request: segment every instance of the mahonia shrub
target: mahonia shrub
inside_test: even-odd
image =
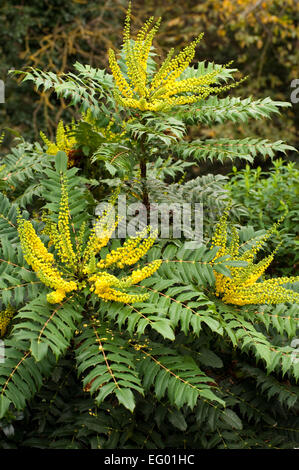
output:
[[[246,223],[246,214],[236,197],[232,202],[233,221],[243,219],[242,225],[229,223],[227,206],[229,191],[220,175],[203,175],[188,181],[188,169],[207,159],[221,163],[236,159],[252,162],[258,154],[269,158],[293,148],[282,142],[251,138],[190,139],[190,126],[268,118],[290,104],[264,99],[219,98],[218,94],[237,84],[225,85],[236,69],[204,62],[191,66],[201,35],[176,55],[172,49],[160,67],[155,60],[153,41],[160,22],[150,18],[139,31],[135,40],[130,37],[130,7],[125,22],[122,50],[118,57],[111,49],[108,54],[112,73],[75,63],[76,73],[60,75],[33,69],[25,73],[25,78],[70,100],[70,104],[80,108],[80,116],[69,125],[60,120],[54,140],[41,131],[44,147],[22,141],[4,158],[1,170],[0,223],[1,333],[5,348],[5,361],[0,364],[0,418],[2,427],[14,425],[23,409],[30,422],[30,406],[39,421],[45,403],[63,411],[63,426],[56,432],[65,438],[52,446],[97,447],[162,445],[196,446],[200,448],[284,446],[289,435],[280,432],[278,441],[274,436],[289,416],[296,429],[299,366],[292,343],[298,333],[298,276],[269,277],[266,271],[282,247],[278,245],[263,259],[261,253],[269,240],[279,238],[278,227],[283,219],[274,213],[266,224],[268,231],[256,229]],[[99,201],[116,201],[116,194],[129,195],[128,202],[142,202],[147,209],[152,202],[197,202],[200,197],[213,215],[207,222],[203,243],[191,250],[185,247],[184,240],[159,239],[150,226],[128,240],[114,239],[113,233],[121,222],[108,209],[91,224],[91,212]],[[78,409],[84,413],[84,429],[75,437],[69,435],[70,417],[79,424]],[[38,443],[43,447],[48,438],[56,440],[57,434],[49,426]],[[49,400],[49,390],[59,386],[64,393]],[[186,431],[189,439],[182,443],[180,431]],[[215,228],[215,210],[222,215]],[[73,393],[80,397],[79,409]],[[124,433],[129,421],[130,431]],[[291,436],[289,446],[296,441]]]
[[[259,282],[273,255],[253,264],[254,257],[277,228],[278,223],[266,233],[256,233],[245,228],[238,233],[233,227],[230,239],[227,223],[228,211],[223,216],[215,230],[210,246],[203,245],[195,250],[185,250],[182,244],[173,244],[166,240],[153,245],[154,237],[130,239],[119,246],[119,241],[111,239],[111,231],[116,227],[108,212],[96,220],[92,230],[87,225],[84,192],[79,199],[74,168],[67,170],[67,157],[63,152],[56,155],[56,171],[48,170],[45,195],[49,200],[42,215],[43,228],[38,230],[39,221],[30,222],[20,215],[15,204],[2,195],[1,206],[3,217],[1,223],[1,290],[4,313],[1,325],[7,359],[0,367],[1,395],[1,416],[10,422],[26,404],[41,388],[45,378],[55,374],[56,360],[71,352],[79,375],[83,377],[83,390],[96,397],[96,404],[102,406],[115,394],[120,404],[132,411],[140,400],[139,395],[145,394],[152,400],[167,400],[185,415],[184,404],[196,413],[200,406],[205,406],[207,415],[217,412],[217,428],[222,434],[226,426],[234,429],[237,422],[238,436],[242,435],[242,425],[238,416],[238,405],[232,410],[231,396],[218,371],[222,366],[221,354],[231,346],[231,353],[236,347],[246,364],[246,357],[263,364],[268,374],[287,375],[289,381],[299,377],[298,363],[292,360],[295,350],[284,342],[295,337],[298,325],[297,309],[298,294],[285,286],[299,278],[277,278]],[[135,264],[147,251],[147,264],[124,275],[124,269]],[[70,220],[68,194],[76,198],[77,213]],[[137,295],[131,291],[138,282],[143,292]],[[182,345],[186,342],[190,354],[182,353]],[[281,335],[282,345],[278,344],[277,335]],[[116,269],[113,275],[110,271],[114,265]]]

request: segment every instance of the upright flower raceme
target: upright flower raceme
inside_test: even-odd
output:
[[[258,238],[254,244],[249,249],[244,249],[247,244],[240,244],[239,238],[237,230],[233,227],[231,240],[228,242],[228,226],[227,222],[228,214],[228,210],[226,210],[216,227],[211,248],[220,247],[214,261],[226,255],[232,260],[236,262],[240,266],[228,266],[231,273],[231,277],[226,276],[218,272],[214,271],[216,282],[216,295],[221,297],[223,302],[242,306],[248,304],[274,304],[288,302],[292,303],[299,302],[299,294],[292,290],[282,287],[286,284],[299,281],[299,276],[274,278],[261,281],[261,277],[272,261],[278,248],[269,255],[258,262],[254,263],[255,256],[272,234],[276,231],[279,221],[270,228],[264,236]]]
[[[7,329],[7,328],[11,321],[14,315],[15,311],[11,306],[9,306],[4,310],[0,311],[0,337],[3,337]]]
[[[56,132],[56,142],[51,142],[46,136],[43,132],[39,132],[42,139],[47,146],[47,153],[50,155],[55,155],[60,150],[65,152],[69,156],[69,160],[68,165],[72,167],[73,163],[74,163],[70,157],[72,153],[76,147],[76,138],[69,133],[74,130],[75,123],[73,123],[69,126],[64,126],[62,119],[58,124]]]
[[[149,227],[145,229],[138,235],[128,240],[120,247],[101,257],[101,249],[107,245],[117,225],[108,209],[98,218],[88,237],[87,242],[83,245],[85,237],[86,223],[82,224],[75,243],[71,237],[67,184],[66,176],[61,174],[61,196],[60,207],[57,224],[47,216],[43,218],[45,225],[43,233],[49,237],[48,247],[54,246],[55,253],[50,252],[37,234],[31,222],[18,216],[18,231],[25,259],[45,285],[53,289],[47,296],[48,303],[60,303],[69,292],[77,291],[89,286],[90,291],[105,301],[114,301],[126,303],[131,303],[145,300],[149,295],[127,292],[130,288],[151,275],[159,268],[162,260],[156,260],[143,267],[133,270],[130,275],[120,277],[113,274],[109,270],[119,269],[137,263],[146,253],[154,243],[156,236]]]
[[[110,48],[108,54],[110,67],[116,84],[116,100],[125,107],[134,108],[143,111],[162,111],[180,105],[194,103],[207,97],[212,93],[218,93],[235,86],[241,82],[236,82],[226,86],[211,86],[217,83],[217,78],[224,67],[202,75],[181,79],[181,75],[187,68],[195,56],[195,49],[204,34],[200,35],[175,56],[174,49],[170,50],[166,58],[154,76],[148,74],[148,60],[153,40],[158,30],[161,21],[160,17],[155,23],[152,16],[139,31],[134,42],[130,37],[130,22],[131,6],[129,6],[125,22],[123,37],[123,45],[127,70],[127,77],[122,71],[117,61],[114,51]]]

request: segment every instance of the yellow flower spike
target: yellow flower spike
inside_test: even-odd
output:
[[[11,306],[8,306],[5,310],[1,311],[0,312],[0,337],[2,337],[5,335],[7,328],[10,323],[12,318],[13,318],[15,311]]]
[[[40,131],[40,135],[43,141],[47,146],[47,150],[48,154],[53,155],[55,155],[58,151],[59,149],[56,144],[51,142],[42,131]]]
[[[113,50],[109,49],[108,55],[110,68],[112,72],[113,77],[116,83],[118,89],[121,95],[125,96],[126,98],[130,98],[134,95],[129,85],[126,80],[123,76],[119,66],[116,60],[115,54]]]
[[[212,92],[218,88],[212,88],[207,85],[212,84],[219,73],[219,69],[199,77],[193,77],[182,80],[176,82],[168,80],[165,85],[157,89],[152,95],[153,98],[157,98],[160,96],[164,95],[164,98],[169,98],[174,95],[181,93],[187,92],[191,92],[196,93],[204,97]]]
[[[128,9],[126,14],[124,30],[123,31],[123,43],[125,44],[130,38],[130,33],[131,15],[131,1],[129,1]]]
[[[147,265],[141,269],[134,270],[130,276],[123,280],[121,284],[124,286],[130,286],[138,283],[154,274],[159,268],[161,266],[162,260],[157,259],[159,260],[155,260]]]
[[[150,232],[149,236],[141,241],[140,245],[131,250],[126,250],[128,251],[124,252],[122,258],[116,263],[119,268],[123,268],[126,265],[132,265],[134,264],[142,258],[152,246],[154,243],[156,239],[157,234],[155,233],[151,234]]]
[[[111,274],[106,271],[98,273],[97,273],[92,276],[88,279],[90,283],[94,283],[94,293],[99,294],[106,291],[107,289],[108,288],[112,286],[117,287],[121,284],[117,277]]]
[[[119,222],[118,216],[114,220],[114,211],[113,207],[115,203],[120,190],[119,187],[112,195],[109,200],[109,206],[97,219],[93,228],[91,232],[83,254],[83,262],[84,268],[82,272],[89,273],[89,267],[90,257],[97,254],[103,247],[107,245],[111,237]]]
[[[188,66],[193,59],[195,54],[195,49],[197,45],[203,37],[204,33],[201,33],[195,40],[188,45],[175,57],[170,60],[167,67],[164,70],[162,74],[160,74],[159,80],[153,79],[153,83],[151,87],[152,90],[160,86],[163,82],[171,84],[177,79]]]
[[[247,261],[252,261],[256,255],[262,248],[265,244],[267,240],[271,237],[271,235],[277,231],[277,228],[282,221],[285,217],[285,213],[277,222],[273,224],[273,225],[270,229],[269,228],[265,234],[258,238],[253,247],[245,251],[243,255],[242,255],[240,259]]]
[[[229,290],[222,299],[225,303],[229,303],[241,306],[251,304],[275,304],[288,302],[291,303],[299,303],[299,295],[298,293],[280,286],[279,283],[268,282],[276,279],[270,279],[242,289],[237,290],[233,293]],[[299,275],[297,278],[293,278],[293,282],[299,282]],[[288,280],[283,283],[287,283],[290,281]]]
[[[275,254],[278,250],[278,248],[275,250],[268,256],[263,259],[258,263],[257,264],[253,264],[250,270],[249,270],[245,268],[243,271],[244,274],[240,276],[240,280],[245,284],[242,285],[247,286],[251,285],[254,283],[259,279],[271,263],[273,261]]]
[[[97,295],[105,301],[114,301],[122,303],[130,303],[141,302],[147,299],[148,298],[148,294],[130,294],[118,291],[110,288],[111,289],[107,289],[107,291]]]
[[[41,218],[42,220],[45,224],[44,228],[41,233],[47,235],[49,238],[48,247],[52,246],[56,247],[59,241],[59,233],[57,227],[57,225],[51,220],[49,216],[43,214]]]
[[[133,48],[131,47],[130,40],[127,40],[124,46],[126,57],[127,72],[134,91],[138,93],[142,97],[146,96],[146,92],[144,84],[144,80],[142,78],[143,73],[144,75],[144,70],[140,70],[140,64]]]
[[[114,231],[118,224],[118,218],[115,222],[111,213],[112,209],[108,209],[98,218],[92,230],[84,252],[83,259],[83,263],[86,267],[92,255],[96,255],[103,247],[107,245]]]
[[[156,73],[151,82],[150,88],[152,91],[160,88],[160,85],[165,77],[168,75],[168,68],[173,56],[175,52],[175,48],[171,48],[168,53],[165,60],[164,61],[161,65],[159,69]]]
[[[140,56],[141,58],[143,54],[144,56],[143,46],[146,34],[146,33],[150,27],[154,20],[154,18],[152,15],[145,23],[138,33],[137,36],[134,47],[134,51],[137,57]],[[143,77],[142,77],[145,82],[146,78],[146,61],[143,65],[142,63],[143,69]]]
[[[64,128],[63,121],[59,121],[57,128],[56,137],[56,143],[58,148],[64,151],[67,150],[67,142],[66,133]]]
[[[40,239],[37,235],[31,222],[18,217],[18,231],[24,256],[28,264],[34,263],[34,255],[37,259],[37,263],[41,261],[46,264],[50,264],[54,262],[54,258],[53,254],[49,252]]]
[[[211,242],[211,249],[215,247],[220,247],[213,261],[220,257],[224,255],[226,251],[227,239],[227,220],[230,208],[230,204],[224,212],[216,226],[215,232]]]
[[[148,34],[147,37],[145,37],[140,49],[140,54],[138,58],[137,59],[139,62],[139,68],[141,72],[143,72],[144,76],[143,77],[144,85],[146,85],[146,81],[147,63],[150,51],[154,37],[156,34],[159,28],[161,22],[161,18],[159,18],[151,30]],[[149,95],[149,90],[147,90],[145,94]]]
[[[94,274],[88,278],[91,285],[90,290],[105,301],[112,300],[119,302],[128,303],[136,302],[145,300],[148,296],[147,294],[131,294],[122,291],[129,287],[136,284],[152,275],[160,266],[163,260],[156,260],[140,269],[133,270],[132,274],[128,277],[119,279],[106,271],[101,271]],[[97,264],[103,269],[114,264],[121,268],[119,261],[121,257],[122,260],[122,264],[132,264],[144,254],[144,248],[140,251],[138,251],[138,256],[132,254],[136,249],[136,243],[139,244],[141,240],[141,236],[129,240],[121,247],[109,253],[104,260],[101,261]],[[116,290],[115,288],[120,289],[122,290]]]
[[[61,177],[61,197],[59,213],[58,224],[58,229],[59,237],[57,241],[57,247],[59,255],[62,261],[69,264],[74,266],[76,263],[76,256],[73,247],[71,239],[70,228],[70,214],[68,200],[68,195],[66,178],[63,174]]]
[[[133,283],[125,283],[114,276],[107,272],[102,272],[94,275],[89,278],[89,282],[93,285],[91,289],[97,296],[105,301],[115,301],[125,303],[130,303],[144,300],[149,296],[146,294],[129,294],[125,292],[120,291],[113,288],[114,287],[122,288],[129,287]]]
[[[238,232],[235,226],[233,226],[231,227],[232,237],[230,247],[228,248],[228,252],[231,257],[234,257],[238,255],[239,251],[239,242],[240,244],[239,236]]]
[[[81,224],[77,239],[76,246],[76,259],[79,264],[79,260],[80,261],[83,248],[84,234],[85,236],[86,228],[86,223],[84,220],[82,224]]]
[[[254,262],[254,258],[257,252],[261,249],[265,242],[276,229],[283,217],[268,230],[266,234],[257,241],[255,245],[247,250],[243,253],[239,253],[240,244],[238,234],[233,228],[231,241],[228,245],[227,238],[227,223],[228,211],[227,209],[217,225],[211,247],[219,246],[220,248],[214,260],[224,255],[229,255],[233,261],[248,261],[247,266],[234,267],[228,265],[232,277],[228,277],[218,272],[214,271],[215,277],[215,292],[216,296],[221,297],[223,302],[237,305],[258,304],[263,304],[265,303],[274,304],[286,302],[299,302],[299,293],[283,287],[284,284],[293,283],[299,281],[299,276],[295,277],[286,277],[269,279],[261,282],[259,280],[272,261],[276,252],[281,244],[269,255],[256,264]]]
[[[50,155],[56,155],[59,150],[66,152],[68,154],[69,151],[75,148],[76,144],[76,140],[74,136],[68,136],[68,132],[73,128],[75,124],[73,122],[71,127],[67,126],[64,126],[62,119],[58,124],[56,132],[56,143],[51,141],[47,138],[43,132],[39,132],[42,139],[47,146],[47,153]]]

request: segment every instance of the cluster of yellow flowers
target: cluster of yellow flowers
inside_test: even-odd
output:
[[[64,152],[68,155],[76,146],[76,138],[69,133],[74,130],[75,125],[73,122],[69,127],[68,125],[64,126],[62,119],[58,124],[56,132],[56,142],[51,142],[41,130],[40,134],[41,138],[47,146],[47,153],[50,155],[56,155],[59,150]],[[70,162],[68,166],[72,166],[73,162]]]
[[[27,262],[37,274],[40,280],[47,286],[55,290],[55,292],[48,294],[47,298],[50,303],[55,303],[62,300],[67,293],[77,289],[77,283],[72,280],[68,281],[62,277],[63,275],[55,265],[55,259],[53,254],[49,252],[41,240],[36,233],[34,228],[31,222],[19,217],[18,220],[18,231],[24,256]],[[58,244],[63,237],[62,233],[61,237],[58,241]],[[59,244],[60,249],[63,248]]]
[[[115,250],[112,250],[104,259],[99,261],[98,266],[101,270],[109,267],[114,264],[119,268],[122,268],[126,265],[133,265],[150,249],[154,242],[156,237],[156,233],[151,233],[150,227],[147,227],[141,231],[138,236],[131,238],[125,242],[122,246]]]
[[[1,311],[0,312],[0,337],[3,337],[12,318],[15,312],[15,310],[10,306],[8,306],[5,310]]]
[[[55,142],[51,142],[41,130],[40,135],[47,148],[47,153],[50,155],[56,155],[58,151],[64,151],[68,157],[68,167],[73,167],[76,163],[76,157],[80,154],[80,150],[78,147],[78,143],[74,134],[78,124],[73,121],[71,125],[65,125],[61,119],[58,124],[56,132],[56,137]],[[97,123],[97,121],[89,109],[87,112],[82,114],[82,121],[86,122],[92,126],[92,130],[102,135],[106,142],[119,141],[122,139],[126,140],[125,137],[126,132],[125,127],[126,123],[124,120],[121,124],[122,131],[117,133],[112,131],[112,128],[115,122],[113,118],[109,121],[106,127],[100,127]]]
[[[83,265],[84,263],[83,273],[90,274],[96,271],[97,262],[96,260],[96,256],[104,246],[106,246],[110,239],[118,223],[118,220],[114,221],[109,210],[106,210],[102,215],[96,222],[91,232],[83,254]]]
[[[181,51],[178,55],[174,57],[174,49],[170,50],[166,58],[155,75],[151,79],[147,71],[148,58],[154,37],[159,27],[161,18],[155,24],[152,16],[141,28],[134,43],[130,38],[130,26],[131,4],[129,4],[125,24],[123,36],[124,49],[128,80],[122,72],[118,64],[114,51],[110,48],[108,54],[110,67],[117,87],[116,96],[117,101],[125,107],[135,108],[140,110],[159,111],[169,109],[175,106],[196,102],[207,97],[212,93],[218,93],[235,86],[240,82],[224,86],[209,86],[216,83],[218,75],[224,67],[204,75],[183,79],[179,79],[181,75],[189,65],[195,56],[195,50],[203,35],[201,34]]]
[[[111,216],[112,212],[108,209],[99,217],[89,235],[85,248],[83,246],[86,224],[82,224],[74,245],[70,229],[70,219],[66,176],[61,174],[61,199],[57,225],[49,217],[43,216],[45,224],[43,231],[49,238],[48,247],[53,246],[60,260],[60,268],[57,267],[54,254],[49,251],[37,234],[31,222],[24,219],[19,215],[18,220],[18,230],[22,249],[26,260],[43,283],[54,290],[47,295],[48,303],[59,303],[65,298],[67,293],[85,288],[89,281],[90,291],[105,301],[109,300],[126,303],[131,303],[145,300],[147,294],[140,295],[127,293],[127,289],[152,275],[159,267],[162,261],[156,260],[140,269],[133,270],[130,276],[119,278],[108,272],[106,268],[122,268],[126,265],[132,265],[139,261],[154,243],[156,236],[148,227],[137,236],[127,241],[120,247],[107,253],[105,257],[99,260],[95,256],[100,255],[101,248],[107,245],[117,224]]]
[[[278,247],[271,254],[255,264],[254,259],[259,250],[263,247],[266,241],[273,233],[277,228],[282,219],[275,224],[248,249],[243,251],[240,250],[239,236],[235,228],[232,229],[232,236],[230,242],[228,242],[228,228],[227,220],[229,208],[224,213],[217,225],[213,239],[211,248],[216,247],[220,247],[213,262],[225,255],[229,255],[231,260],[247,262],[247,266],[228,266],[232,277],[228,277],[218,272],[214,271],[216,282],[216,295],[222,297],[223,302],[237,305],[256,304],[274,304],[288,302],[299,302],[299,294],[282,286],[286,284],[299,281],[299,276],[293,277],[282,277],[265,280],[258,282],[273,259]]]

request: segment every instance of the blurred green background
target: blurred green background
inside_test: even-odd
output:
[[[30,0],[2,0],[0,8],[1,33],[0,40],[0,79],[5,82],[6,104],[0,104],[0,128],[9,127],[17,130],[25,137],[39,139],[39,131],[42,130],[52,137],[59,119],[69,120],[76,110],[67,107],[67,103],[40,90],[36,92],[30,83],[20,85],[15,77],[7,76],[8,69],[24,69],[27,65],[60,73],[72,70],[72,65],[76,60],[99,68],[108,67],[107,54],[108,47],[119,47],[121,43],[123,22],[128,4],[127,0]],[[246,98],[249,94],[259,99],[268,96],[275,100],[290,101],[292,79],[299,78],[298,66],[299,46],[299,8],[297,0],[200,0],[132,0],[133,30],[139,28],[150,15],[161,16],[163,20],[155,44],[162,58],[171,46],[180,48],[201,31],[206,35],[198,48],[195,60],[208,60],[223,64],[234,59],[233,66],[240,70],[240,77],[249,74],[249,78],[230,93]],[[299,104],[293,104],[292,108],[285,110],[282,116],[277,115],[270,121],[257,121],[253,124],[239,125],[225,125],[225,133],[227,137],[260,136],[273,140],[284,139],[291,145],[298,146],[298,114]],[[214,128],[193,130],[198,136],[217,137],[223,133],[222,125]]]

